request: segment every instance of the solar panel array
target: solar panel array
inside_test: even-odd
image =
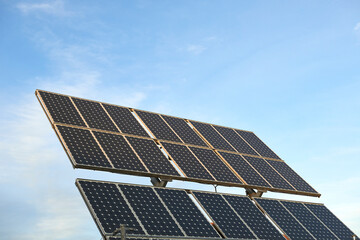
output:
[[[92,101],[64,95],[37,90],[36,94],[65,149],[74,167],[99,170],[144,176],[153,176],[165,178],[229,186],[249,187],[258,189],[314,196],[321,196],[253,133],[175,117]]]

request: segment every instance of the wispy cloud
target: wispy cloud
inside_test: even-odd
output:
[[[355,25],[354,30],[356,31],[360,31],[360,22],[359,22]]]
[[[185,49],[189,52],[195,55],[199,55],[200,54],[204,51],[207,50],[205,49],[207,48],[202,45],[190,45]]]
[[[21,12],[25,14],[36,13],[43,13],[51,15],[60,16],[64,16],[72,14],[71,13],[71,12],[66,10],[64,6],[64,2],[61,0],[57,0],[50,2],[32,3],[28,3],[22,2],[16,5],[16,6]]]

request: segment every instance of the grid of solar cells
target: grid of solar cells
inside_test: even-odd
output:
[[[149,136],[128,108],[121,107],[107,104],[103,104],[104,107],[113,120],[120,130],[124,133],[131,134],[139,136],[149,137]]]
[[[105,232],[106,233],[112,233],[116,229],[122,224],[126,224],[126,226],[131,227],[137,229],[137,231],[133,231],[130,233],[137,234],[144,234],[143,230],[127,204],[115,184],[94,182],[88,181],[79,181],[80,186],[87,199],[95,213],[95,217],[98,218],[101,225]]]
[[[240,130],[235,130],[240,136],[256,150],[261,156],[266,157],[277,159],[280,159],[272,150],[257,137],[254,133]]]
[[[73,98],[73,100],[78,109],[89,126],[91,128],[106,130],[111,131],[118,132],[117,128],[116,127],[111,120],[99,103],[85,100],[81,99]]]
[[[316,239],[320,240],[324,240],[337,239],[316,217],[301,203],[297,202],[295,202],[281,201],[282,204],[295,216],[297,220],[303,224],[304,226]]]
[[[268,163],[264,160],[260,158],[245,156],[243,156],[270,184],[275,188],[285,189],[292,190],[296,190],[288,184]]]
[[[351,230],[334,215],[328,208],[323,205],[313,204],[305,204],[305,206],[319,218],[338,238],[343,239],[351,239],[354,234]],[[360,238],[355,238],[358,239]]]
[[[288,236],[293,240],[312,240],[314,239],[307,231],[277,200],[264,199],[260,198],[255,198],[256,201],[266,212],[274,221],[286,234]]]
[[[309,192],[318,193],[306,182],[292,169],[284,162],[270,160],[266,160],[269,164],[279,172],[282,176],[286,178],[287,181],[299,191]]]
[[[166,123],[160,116],[160,115],[152,113],[141,111],[136,110],[136,112],[145,124],[155,136],[156,138],[166,140],[177,142],[181,142],[181,141]]]
[[[220,154],[229,164],[242,178],[249,185],[261,186],[266,187],[271,187],[244,159],[239,155],[219,151]]]
[[[246,239],[256,239],[256,238],[242,221],[231,208],[226,202],[221,195],[217,194],[213,194],[197,192],[193,192],[193,194],[198,200],[221,230],[225,234],[227,238]]]
[[[85,130],[76,128],[61,126],[56,126],[60,134],[71,154],[74,160],[77,164],[81,164],[94,166],[109,167],[111,168],[111,165],[97,143],[89,130]]]
[[[86,126],[81,117],[74,106],[69,97],[61,95],[46,92],[40,91],[38,91],[44,103],[54,122],[56,122],[74,125],[79,126]]]
[[[162,117],[170,126],[183,141],[184,142],[190,144],[202,146],[207,146],[203,140],[198,136],[192,128],[188,125],[184,119],[162,115]]]
[[[169,161],[157,146],[153,140],[150,140],[132,137],[126,137],[130,144],[152,174],[153,173],[162,174],[166,175],[181,176],[179,174]]]
[[[155,193],[153,189],[148,187],[133,186],[125,185],[119,185],[122,191],[144,227],[149,235],[172,236],[184,236],[184,235],[176,223]]]
[[[210,124],[200,123],[201,122],[190,121],[191,123],[200,133],[213,147],[217,149],[221,149],[231,151],[235,151],[222,137]]]
[[[157,192],[182,228],[188,236],[199,237],[218,238],[220,237],[213,227],[210,224],[184,190],[173,190],[162,188],[155,188],[156,192]]]
[[[253,203],[248,197],[235,196],[231,195],[223,195],[223,196],[233,208],[241,217],[252,230],[256,235],[259,239],[276,240],[280,239],[284,240],[284,238],[279,232],[260,211]]]
[[[238,183],[242,183],[235,175],[225,164],[214,152],[213,150],[200,148],[192,147],[190,147],[191,150],[196,156],[204,165],[215,178],[218,181],[229,182]]]
[[[148,172],[144,166],[138,158],[127,142],[125,140],[123,136],[112,134],[93,131],[93,132],[103,149],[115,168],[120,169],[139,171],[144,172]]]
[[[187,177],[202,179],[211,180],[215,180],[201,164],[186,146],[168,143],[163,142],[161,143],[166,151],[181,169]]]
[[[254,155],[258,156],[258,154],[236,133],[234,129],[224,127],[216,126],[212,126],[235,148],[239,153],[242,153]]]

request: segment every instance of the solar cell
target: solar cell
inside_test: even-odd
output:
[[[93,132],[103,149],[115,168],[118,169],[131,170],[144,172],[148,172],[142,163],[139,159],[126,141],[123,136],[107,133],[97,132],[95,131]]]
[[[239,155],[237,154],[233,154],[219,151],[220,154],[229,164],[242,178],[249,185],[259,186],[266,187],[271,187],[244,159]]]
[[[160,115],[148,112],[147,112],[136,110],[136,112],[141,119],[149,129],[154,135],[156,138],[166,140],[177,142],[181,142],[181,141],[176,135],[173,131],[160,116]]]
[[[258,156],[258,154],[247,144],[233,129],[224,127],[216,126],[212,126],[235,148],[239,153],[243,153]]]
[[[240,136],[256,150],[261,156],[266,157],[277,159],[280,159],[270,148],[257,137],[254,133],[240,130],[235,130]]]
[[[298,202],[280,201],[294,216],[298,221],[302,223],[305,228],[317,239],[320,240],[324,240],[337,239],[337,237],[332,234],[303,204]]]
[[[142,228],[119,191],[115,184],[94,182],[88,181],[84,181],[80,180],[77,185],[84,197],[88,206],[93,210],[95,214],[94,219],[98,218],[98,223],[103,230],[103,234],[107,234],[111,233],[116,229],[122,224],[126,224],[129,228],[130,227],[137,229],[137,231],[132,231],[133,234],[144,234]]]
[[[80,129],[76,128],[61,126],[57,126],[58,131],[66,146],[75,162],[72,164],[76,165],[77,164],[93,166],[98,166],[111,168],[112,167],[89,130]]]
[[[176,169],[172,166],[170,162],[161,151],[157,146],[153,140],[150,140],[132,137],[126,137],[130,144],[151,173],[155,173],[159,174],[176,176],[180,176]]]
[[[176,133],[183,141],[184,143],[202,146],[207,146],[205,143],[196,133],[186,122],[184,119],[162,115],[162,117],[171,127]]]
[[[231,151],[235,151],[222,137],[210,124],[200,123],[201,122],[190,121],[191,123],[200,133],[214,148],[219,149]]]
[[[181,230],[168,211],[157,196],[152,188],[146,187],[135,186],[125,185],[119,185],[121,189],[149,235],[172,236],[184,236]]]
[[[220,238],[220,237],[213,227],[209,223],[184,190],[174,190],[162,188],[155,188],[156,192],[157,192],[182,228],[188,236],[199,237],[216,238]]]
[[[282,230],[288,236],[293,240],[312,240],[314,239],[304,227],[291,215],[287,209],[282,206],[279,201],[275,200],[266,199],[260,198],[255,198],[256,202],[261,206],[270,217]]]
[[[333,214],[327,207],[323,205],[313,204],[305,204],[305,205],[311,212],[315,214],[317,218],[321,220],[339,239],[348,239],[350,240],[354,234],[350,229]],[[355,238],[358,239],[360,238]]]
[[[286,182],[282,177],[282,176],[277,173],[264,159],[254,157],[244,156],[243,156],[271,185],[275,188],[285,189],[290,190],[296,190]]]
[[[149,136],[128,108],[111,105],[107,104],[103,104],[104,107],[111,117],[120,130],[124,133],[136,135],[138,136],[149,137]]]
[[[306,182],[292,169],[284,162],[270,160],[266,160],[269,164],[279,172],[296,190],[300,191],[318,193]]]
[[[85,100],[76,98],[72,98],[76,106],[91,129],[92,128],[106,130],[111,131],[118,132],[118,130],[102,107],[101,107],[100,103]]]
[[[191,150],[202,163],[215,178],[217,181],[228,182],[237,183],[242,184],[242,183],[235,175],[224,163],[214,152],[213,150],[194,147],[190,147]]]
[[[193,194],[204,208],[221,230],[227,238],[246,239],[256,239],[256,238],[247,227],[226,202],[222,196],[218,194],[212,194],[200,192],[193,192]]]
[[[187,147],[182,145],[174,144],[163,142],[161,142],[161,143],[165,150],[171,157],[181,169],[186,176],[192,178],[204,179],[209,180],[215,180],[204,167],[196,158]]]
[[[68,96],[65,96],[42,91],[38,91],[39,94],[50,115],[54,122],[64,123],[67,124],[86,127],[85,123],[84,122],[73,104]]]
[[[265,239],[270,240],[281,239],[283,240],[284,238],[279,232],[260,211],[248,197],[244,197],[231,195],[223,195],[226,200],[241,217],[252,230],[256,235],[260,239]]]

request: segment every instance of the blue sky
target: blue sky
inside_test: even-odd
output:
[[[135,1],[16,1],[0,0],[0,79],[1,83],[0,154],[0,235],[5,239],[100,239],[100,235],[74,184],[76,177],[144,184],[150,184],[149,179],[131,176],[73,169],[34,95],[36,88],[152,111],[253,131],[292,167],[323,195],[320,199],[283,194],[268,193],[263,196],[324,203],[356,233],[360,235],[360,93],[360,1]],[[213,190],[212,186],[173,181],[169,186]],[[243,189],[222,188],[218,190],[244,194]]]

